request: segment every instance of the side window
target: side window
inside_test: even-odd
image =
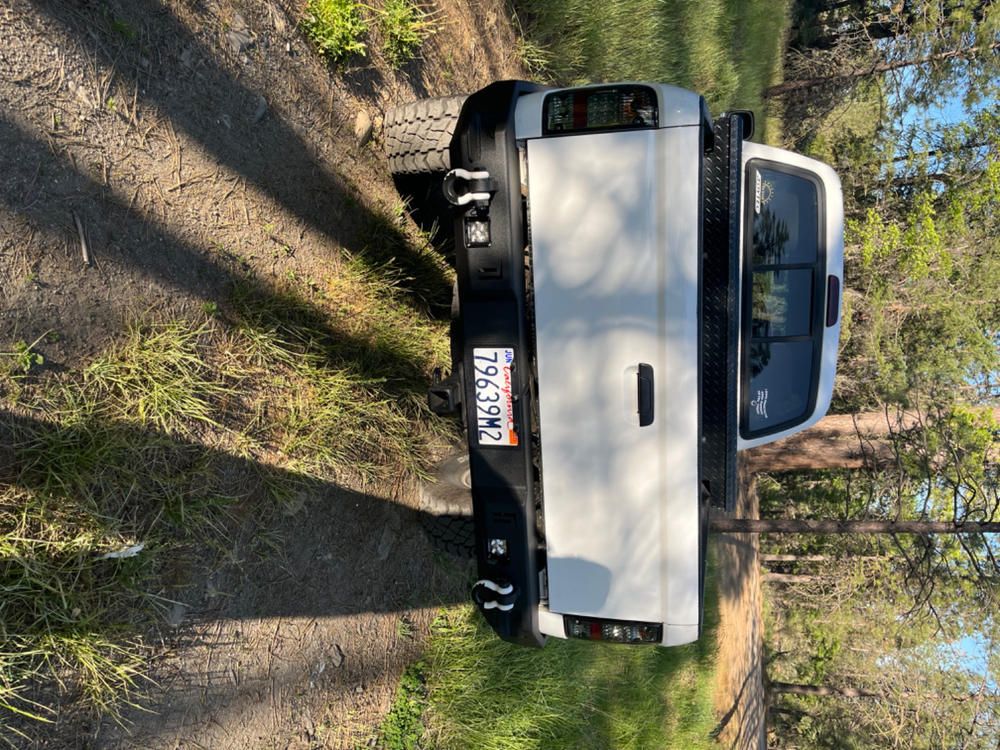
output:
[[[744,437],[756,437],[786,429],[807,418],[815,404],[820,346],[824,251],[820,241],[820,197],[818,183],[804,174],[753,161],[748,166],[748,185],[744,271],[742,393],[740,428]]]

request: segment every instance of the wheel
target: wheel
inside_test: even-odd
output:
[[[475,535],[468,454],[461,454],[442,461],[430,472],[434,481],[422,481],[420,489],[420,508],[422,524],[432,543],[435,547],[458,557],[470,558],[475,556]]]
[[[391,172],[395,175],[422,174],[448,171],[451,167],[449,149],[459,115],[467,96],[457,95],[445,97],[420,100],[388,110],[385,115],[384,126],[385,146]]]

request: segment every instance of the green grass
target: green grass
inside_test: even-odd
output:
[[[725,109],[745,108],[754,110],[760,119],[766,115],[762,91],[778,79],[783,39],[788,17],[789,0],[706,0],[700,3],[681,0],[515,0],[527,42],[524,46],[526,63],[558,83],[568,84],[621,80],[651,80],[686,87],[705,95],[713,115]]]
[[[435,747],[442,749],[475,747],[485,750],[509,750],[599,748],[633,749],[656,748],[706,748],[716,746],[711,736],[716,724],[713,709],[714,656],[716,652],[717,600],[714,585],[714,574],[710,574],[706,608],[706,632],[697,643],[673,648],[635,647],[551,639],[541,651],[511,645],[496,638],[470,605],[446,609],[434,623],[427,660],[428,710]]]
[[[352,55],[366,55],[366,44],[362,40],[369,30],[369,26],[363,15],[363,5],[353,0],[309,0],[305,17],[301,23],[302,28],[321,54],[334,62],[339,62]]]
[[[427,746],[423,743],[425,728],[422,722],[422,716],[426,707],[427,693],[425,678],[425,663],[419,662],[408,667],[402,676],[391,708],[378,730],[378,746],[384,750],[415,750]]]
[[[137,315],[108,349],[78,370],[58,374],[25,357],[37,344],[0,346],[0,736],[14,737],[51,718],[51,692],[82,696],[85,708],[113,715],[142,694],[150,651],[142,634],[172,606],[171,595],[198,571],[222,563],[238,537],[266,555],[268,541],[255,533],[282,512],[296,510],[325,483],[361,487],[423,471],[426,446],[449,428],[429,414],[423,396],[430,369],[448,361],[447,326],[415,308],[406,292],[409,277],[347,257],[319,279],[298,279],[276,286],[245,276],[227,299],[188,319]],[[118,559],[104,555],[139,544],[144,547],[136,556]]]
[[[435,26],[429,15],[410,0],[386,0],[378,13],[378,25],[383,38],[382,50],[386,60],[392,68],[398,68],[415,57],[427,36],[435,31]]]

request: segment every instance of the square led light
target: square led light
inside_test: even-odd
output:
[[[466,246],[486,246],[491,243],[489,219],[466,219],[465,225],[466,241]]]
[[[500,558],[506,557],[507,553],[507,540],[500,538],[494,538],[489,540],[488,545],[488,550],[491,557]]]

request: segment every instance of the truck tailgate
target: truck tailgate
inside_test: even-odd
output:
[[[527,148],[543,490],[550,610],[561,613],[665,623],[665,643],[689,641],[699,621],[699,505],[698,440],[699,428],[698,317],[700,140],[697,126],[607,133],[586,138],[567,136],[529,140]],[[653,373],[652,423],[640,427],[638,367],[647,364]]]

